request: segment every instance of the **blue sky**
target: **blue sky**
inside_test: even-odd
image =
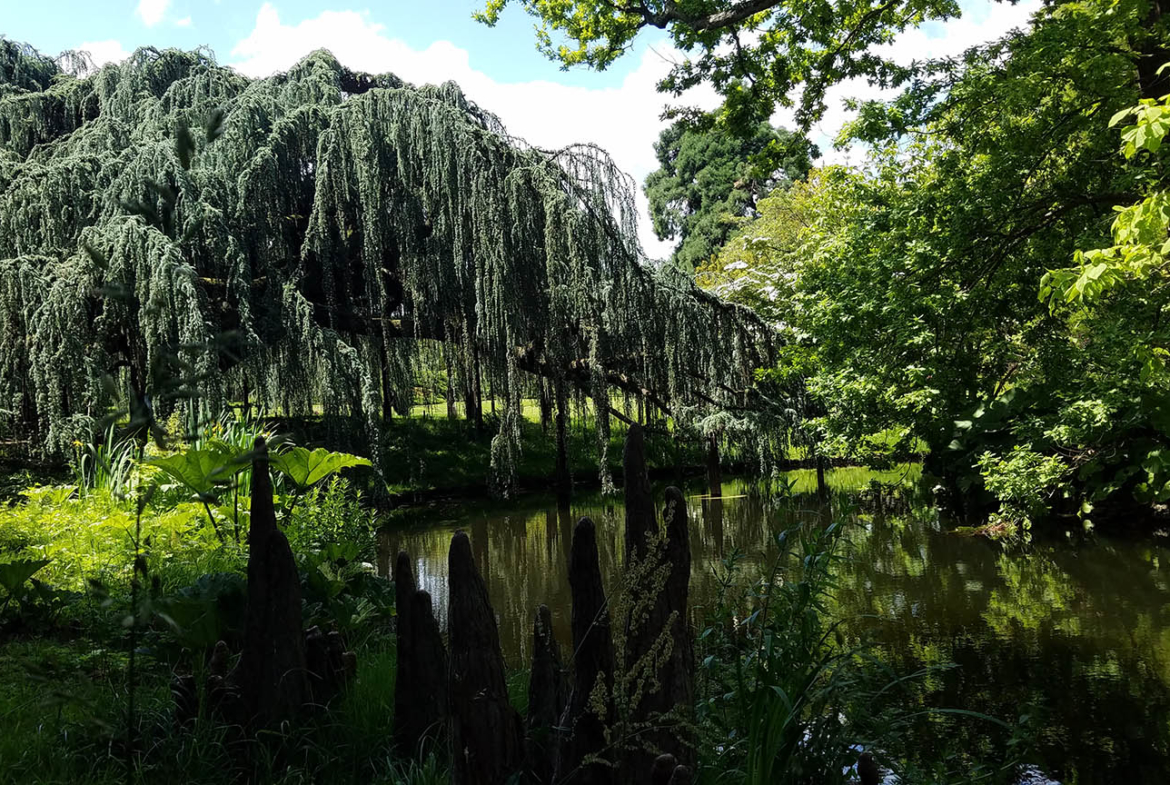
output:
[[[12,39],[28,42],[45,52],[55,54],[84,42],[116,40],[128,51],[143,45],[182,47],[210,46],[221,62],[229,62],[232,47],[251,33],[265,0],[177,0],[141,3],[145,13],[139,14],[140,0],[59,0],[53,3],[0,0],[0,32]],[[420,51],[439,39],[450,41],[471,53],[471,66],[501,81],[552,79],[563,84],[602,87],[618,84],[637,64],[634,58],[622,58],[612,69],[599,73],[576,69],[565,73],[535,50],[534,21],[518,8],[508,8],[495,29],[474,21],[471,14],[481,5],[473,0],[434,0],[424,3],[396,0],[361,1],[345,0],[269,0],[282,19],[294,23],[320,16],[324,12],[360,11],[372,22],[383,25],[389,35]],[[163,9],[156,20],[154,8]]]
[[[565,72],[536,52],[533,20],[518,7],[508,7],[497,28],[488,28],[470,18],[482,0],[235,0],[0,0],[0,35],[28,43],[51,55],[67,49],[87,49],[99,63],[120,60],[139,46],[210,47],[219,61],[258,78],[287,68],[314,49],[328,48],[351,69],[394,73],[413,83],[457,81],[472,100],[501,117],[512,133],[540,146],[552,148],[588,141],[604,147],[637,184],[642,218],[639,234],[647,253],[654,258],[668,255],[673,245],[654,238],[639,185],[656,166],[652,145],[665,123],[659,118],[666,105],[680,102],[656,92],[655,85],[684,54],[672,50],[660,30],[642,35],[634,49],[603,74],[582,69]],[[1041,0],[1023,0],[1015,5],[987,0],[962,0],[964,17],[904,33],[887,51],[898,60],[955,54],[1025,24]],[[832,149],[831,141],[850,114],[841,105],[846,97],[878,97],[878,91],[861,81],[836,87],[828,96],[830,109],[812,135],[831,162],[856,162],[858,151]],[[713,108],[717,102],[712,90],[700,87],[683,97],[681,104]],[[789,119],[780,111],[772,120],[783,125]]]

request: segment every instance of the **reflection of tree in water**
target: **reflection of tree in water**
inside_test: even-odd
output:
[[[1024,551],[1009,551],[984,539],[951,535],[936,511],[904,490],[865,491],[872,476],[855,470],[830,476],[831,483],[861,492],[844,499],[858,510],[849,538],[851,558],[841,569],[834,613],[851,620],[851,635],[875,638],[880,656],[904,674],[926,666],[956,663],[959,668],[936,671],[908,686],[908,697],[924,706],[962,708],[1013,720],[1034,705],[1043,719],[1039,740],[1051,772],[1065,782],[1155,781],[1170,758],[1170,611],[1170,582],[1160,569],[1170,552],[1157,546],[1100,538],[1088,545],[1036,543]],[[622,507],[611,500],[585,495],[568,511],[558,510],[552,501],[427,514],[416,528],[384,535],[384,553],[406,548],[416,562],[420,587],[432,593],[441,626],[446,626],[446,557],[452,531],[468,530],[498,618],[502,645],[510,667],[528,667],[532,612],[542,602],[552,609],[554,632],[564,648],[570,639],[570,596],[566,573],[572,526],[584,514],[595,520],[601,568],[610,591],[619,580],[615,567],[622,551]],[[738,481],[723,481],[723,499],[712,499],[700,484],[688,489],[692,556],[692,611],[698,618],[717,592],[715,573],[721,559],[736,550],[744,554],[745,579],[772,558],[771,534],[792,520],[815,524],[831,516],[808,496],[775,508]],[[987,722],[923,717],[917,731],[926,744],[946,733],[953,747],[986,754],[1006,737]],[[901,474],[881,478],[889,484]],[[860,618],[871,613],[881,621]]]
[[[1101,539],[1084,547],[1038,544],[1025,551],[1006,551],[987,540],[949,535],[941,525],[909,524],[905,518],[862,520],[852,536],[855,559],[842,573],[837,612],[849,618],[874,613],[884,621],[863,624],[876,636],[884,656],[901,672],[949,662],[959,667],[932,675],[915,686],[915,697],[924,705],[970,709],[1010,720],[1032,710],[1041,718],[1040,747],[1053,775],[1067,782],[1158,781],[1170,758],[1167,719],[1170,715],[1166,583],[1157,569],[1157,554],[1149,546]],[[973,752],[981,749],[990,729],[966,721],[941,724]],[[923,732],[944,733],[938,722]]]

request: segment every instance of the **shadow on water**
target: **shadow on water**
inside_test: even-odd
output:
[[[1046,769],[1063,783],[1163,782],[1170,771],[1170,570],[1170,547],[1156,542],[1098,536],[1085,541],[1063,538],[1009,550],[985,539],[954,534],[935,508],[909,491],[918,467],[895,472],[839,469],[828,477],[837,499],[851,506],[850,556],[839,568],[835,615],[846,620],[852,635],[878,643],[877,655],[902,674],[944,665],[907,685],[907,700],[931,707],[960,708],[1014,721],[1026,714],[1036,729]],[[510,667],[526,667],[530,654],[532,613],[541,602],[550,607],[558,641],[570,640],[570,598],[566,570],[573,523],[584,514],[596,521],[601,568],[611,589],[616,583],[622,545],[623,510],[619,500],[590,494],[576,499],[570,511],[557,509],[554,499],[528,498],[511,504],[418,510],[381,536],[379,565],[384,575],[396,551],[404,549],[414,558],[420,587],[431,593],[440,624],[446,626],[446,557],[452,531],[468,531],[498,619],[502,646]],[[750,573],[774,557],[772,534],[791,522],[826,520],[833,514],[814,499],[815,477],[811,471],[790,474],[798,497],[781,505],[767,504],[741,480],[724,479],[721,498],[710,498],[699,485],[688,489],[692,554],[692,614],[697,625],[717,591],[716,570],[724,557],[739,550]],[[992,755],[1003,740],[988,724],[924,718],[914,731],[926,746],[944,733],[968,748]],[[884,495],[867,490],[874,479],[886,484]]]

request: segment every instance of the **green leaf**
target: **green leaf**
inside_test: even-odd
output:
[[[6,589],[9,594],[14,594],[21,585],[49,563],[49,560],[18,560],[6,563],[0,565],[0,584]]]
[[[272,467],[283,474],[301,490],[306,490],[332,475],[346,468],[372,465],[369,460],[351,454],[328,451],[321,447],[311,451],[302,447],[296,447],[274,456],[271,460]]]
[[[245,464],[230,446],[221,442],[212,441],[206,448],[189,450],[155,459],[150,462],[197,495],[202,497],[211,495],[215,485],[225,482],[233,475],[244,468]]]

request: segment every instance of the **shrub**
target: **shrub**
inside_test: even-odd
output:
[[[347,479],[335,476],[322,486],[316,486],[307,491],[292,510],[292,515],[285,528],[285,532],[294,551],[299,552],[325,549],[332,545],[352,544],[356,546],[354,557],[368,561],[374,557],[377,516],[373,511],[363,508],[361,492],[353,488]]]
[[[979,456],[977,464],[986,489],[997,498],[1000,504],[999,512],[992,516],[989,527],[1000,533],[1011,533],[1021,529],[1027,532],[1033,520],[1046,512],[1055,489],[1068,471],[1068,467],[1059,456],[1043,454],[1017,444],[1005,458],[988,451]]]

